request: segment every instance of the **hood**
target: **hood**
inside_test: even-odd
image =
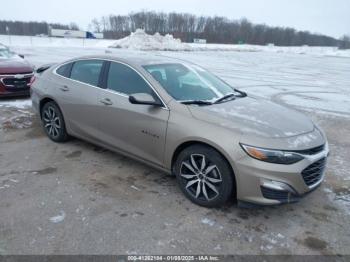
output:
[[[201,120],[209,122],[228,128],[234,129],[245,135],[250,135],[268,138],[280,138],[291,137],[312,132],[314,129],[314,125],[312,121],[303,114],[271,102],[265,100],[248,97],[240,98],[224,103],[207,106],[189,106],[189,109],[194,117]]]
[[[14,58],[6,59],[0,59],[0,74],[18,74],[29,73],[33,72],[34,68],[28,62],[21,58],[17,57],[12,57]]]

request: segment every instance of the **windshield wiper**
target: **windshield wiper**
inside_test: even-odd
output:
[[[233,93],[228,93],[230,94],[225,95],[222,97],[216,100],[214,103],[215,104],[219,103],[227,99],[231,98],[235,98],[237,96]]]
[[[212,105],[213,103],[209,101],[201,100],[189,100],[185,101],[181,101],[182,104],[189,105],[193,104],[200,105]]]
[[[244,92],[236,89],[233,89],[237,92],[241,94],[240,95],[236,95],[236,97],[242,97],[240,98],[247,97],[247,93]]]

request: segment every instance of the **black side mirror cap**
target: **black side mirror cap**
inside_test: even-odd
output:
[[[146,105],[150,105],[160,107],[161,107],[164,105],[160,102],[156,101],[144,101],[136,99],[133,95],[129,96],[129,102],[132,104]]]

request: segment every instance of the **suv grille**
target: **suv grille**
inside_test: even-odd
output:
[[[326,158],[323,158],[312,164],[302,171],[302,175],[305,183],[307,184],[305,185],[311,186],[316,183],[320,181],[322,177],[323,173],[325,169],[326,163]]]
[[[29,88],[30,83],[31,79],[32,76],[30,75],[23,78],[19,79],[18,79],[14,77],[8,77],[1,79],[2,82],[5,86],[7,90],[12,90],[25,89]]]

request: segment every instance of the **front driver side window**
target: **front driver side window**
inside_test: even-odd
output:
[[[107,88],[123,94],[130,95],[138,93],[145,93],[155,96],[153,91],[146,81],[134,70],[127,66],[116,62],[111,62],[108,75],[107,84]]]

